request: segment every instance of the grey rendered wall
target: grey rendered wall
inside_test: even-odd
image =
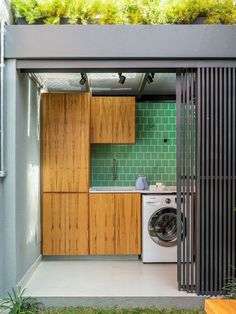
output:
[[[36,103],[36,89],[32,82],[30,85],[27,77],[16,72],[16,60],[6,61],[5,74],[5,114],[4,118],[5,122],[5,167],[8,175],[0,181],[0,246],[1,250],[0,259],[0,297],[11,287],[16,285],[40,254],[39,235],[39,177],[38,173],[39,161],[39,142],[37,130],[38,113]]]
[[[3,250],[1,254],[0,276],[2,277],[1,294],[5,293],[8,288],[15,285],[16,281],[16,260],[15,237],[15,106],[16,92],[15,87],[16,83],[15,68],[15,61],[8,61],[5,70],[5,81],[10,88],[5,88],[5,92],[4,103],[8,105],[5,106],[4,125],[5,143],[8,143],[5,146],[5,166],[8,173],[7,177],[0,181],[0,186],[1,200],[0,204],[1,208],[1,217],[0,226],[2,242]]]
[[[38,100],[38,93],[36,85],[24,74],[17,73],[16,82],[16,158],[16,234],[16,280],[19,281],[37,258],[40,254],[40,167],[40,143],[39,136],[40,114]]]

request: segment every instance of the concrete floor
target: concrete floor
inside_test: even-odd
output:
[[[30,279],[25,286],[28,295],[36,297],[157,297],[161,296],[176,297],[182,296],[189,297],[194,295],[179,291],[177,285],[176,264],[144,264],[140,261],[93,261],[89,260],[53,261],[42,261],[35,271]]]

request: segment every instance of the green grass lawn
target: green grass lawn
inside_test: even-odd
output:
[[[74,314],[78,313],[83,314],[202,314],[206,313],[204,311],[192,310],[180,310],[176,309],[168,310],[161,310],[153,308],[131,308],[127,309],[117,308],[57,308],[50,308],[46,310],[41,314]]]

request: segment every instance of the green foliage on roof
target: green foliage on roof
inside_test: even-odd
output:
[[[20,18],[24,18],[28,24],[33,24],[40,21],[46,24],[59,24],[66,19],[71,24],[191,24],[199,17],[205,17],[204,23],[209,24],[236,24],[236,7],[233,0],[11,0],[13,13],[16,19]]]

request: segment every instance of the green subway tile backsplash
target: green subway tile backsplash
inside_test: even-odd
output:
[[[175,131],[176,125],[176,103],[136,103],[136,143],[133,145],[124,145],[96,144],[92,145],[92,165],[91,178],[92,186],[133,186],[139,174],[147,176],[149,185],[158,182],[163,182],[167,185],[176,185],[176,135]],[[113,181],[112,162],[115,157],[118,163],[117,170],[117,180]],[[164,139],[168,139],[165,144]]]

